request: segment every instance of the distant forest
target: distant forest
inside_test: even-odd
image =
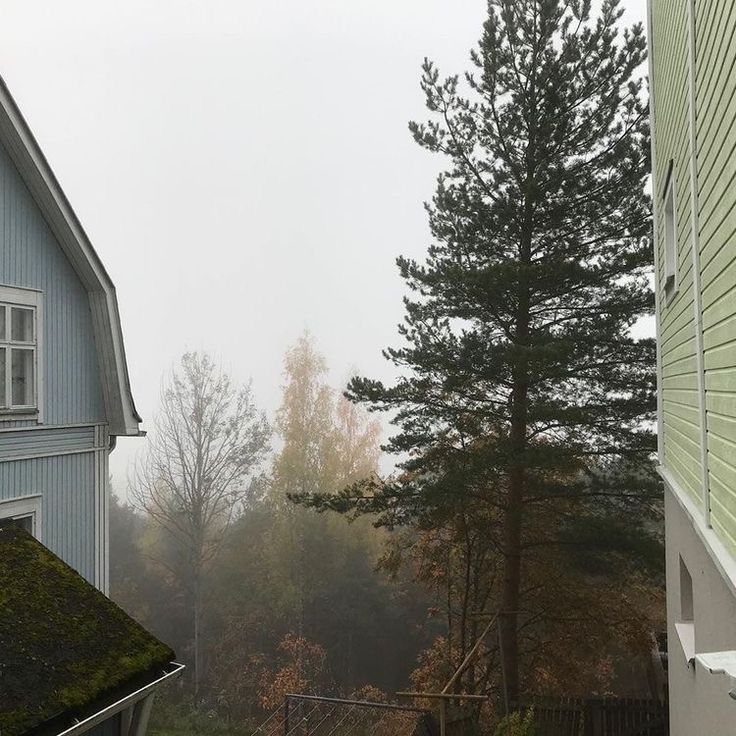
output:
[[[419,580],[421,570],[396,566],[397,540],[366,517],[349,522],[335,514],[321,514],[289,502],[287,493],[332,489],[335,493],[351,483],[378,473],[380,425],[326,384],[327,366],[307,334],[285,356],[282,404],[262,448],[277,447],[247,467],[204,533],[208,542],[202,561],[199,673],[194,673],[194,576],[197,563],[191,536],[181,531],[186,521],[162,519],[145,494],[141,504],[133,487],[130,504],[114,496],[111,512],[111,597],[166,641],[188,665],[187,697],[229,719],[248,719],[279,705],[285,692],[318,692],[351,695],[379,690],[390,694],[408,684],[419,657],[445,629],[433,591]],[[203,388],[202,376],[222,380],[222,373],[206,355],[187,355],[167,388],[201,402],[212,401],[223,386]],[[232,400],[226,408],[219,405],[217,423],[224,424],[231,416],[243,391],[251,403],[250,389],[232,388]],[[239,419],[263,430],[264,420],[257,411]],[[168,426],[160,419],[157,430]],[[253,432],[247,438],[252,450]]]
[[[271,426],[254,405],[250,386],[236,387],[208,355],[188,353],[167,379],[155,431],[169,437],[151,437],[149,453],[132,474],[128,503],[113,494],[110,518],[111,597],[174,648],[188,667],[186,679],[154,711],[154,726],[180,723],[185,731],[200,719],[205,731],[253,726],[282,703],[284,694],[298,691],[388,701],[401,689],[440,691],[474,643],[495,603],[499,561],[486,519],[466,509],[436,524],[414,527],[368,514],[349,517],[332,512],[320,513],[290,500],[291,494],[328,491],[336,495],[360,481],[380,481],[381,425],[326,382],[328,369],[310,334],[303,335],[284,357],[283,400]],[[643,584],[627,592],[602,570],[590,570],[591,586],[572,598],[570,589],[560,599],[572,617],[586,608],[595,613],[575,628],[586,636],[568,636],[547,658],[538,675],[545,692],[640,694],[646,687],[645,664],[652,622],[658,615],[658,590]],[[175,497],[166,487],[158,453],[200,437],[200,448],[186,447],[191,456],[222,448],[235,431],[229,424],[235,414],[244,425],[231,461],[242,472],[221,499],[197,549],[196,511],[206,506],[204,499]],[[497,649],[493,643],[479,658],[474,686],[498,687]],[[161,513],[169,500],[177,511],[171,519]],[[172,429],[189,427],[191,437],[185,440]],[[148,477],[156,478],[156,489],[145,489]],[[631,666],[631,651],[638,652],[639,664]],[[624,630],[629,644],[615,641]],[[212,437],[197,432],[208,426]]]

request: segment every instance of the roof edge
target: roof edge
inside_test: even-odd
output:
[[[65,730],[58,732],[57,736],[80,736],[99,724],[105,721],[152,694],[161,687],[170,681],[180,676],[185,668],[185,665],[171,661],[157,678],[120,697],[111,703],[92,707],[92,713]]]

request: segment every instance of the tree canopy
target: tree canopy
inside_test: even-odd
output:
[[[534,585],[533,564],[585,540],[575,535],[628,518],[643,507],[656,516],[657,490],[648,460],[654,448],[652,429],[655,407],[654,341],[633,336],[631,327],[652,309],[649,200],[644,191],[649,171],[649,131],[641,68],[647,56],[642,26],[620,30],[621,6],[617,0],[605,0],[596,15],[587,0],[492,0],[470,72],[443,78],[431,60],[424,60],[421,83],[431,118],[409,126],[416,143],[447,161],[432,201],[426,205],[432,239],[424,262],[402,257],[396,262],[409,291],[399,332],[404,344],[384,351],[401,375],[393,384],[358,376],[349,383],[347,397],[373,410],[390,412],[396,429],[385,448],[402,459],[397,477],[350,486],[337,495],[301,494],[296,499],[318,508],[378,513],[386,525],[438,526],[464,508],[483,513],[501,566],[495,606],[499,616],[502,668],[507,696],[515,698],[522,688],[520,661],[532,662],[520,647],[519,636],[540,615],[525,591]],[[587,535],[595,549],[615,535]],[[649,533],[644,524],[632,523],[632,535]]]

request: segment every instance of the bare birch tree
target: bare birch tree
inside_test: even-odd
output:
[[[204,575],[219,549],[225,531],[233,518],[246,504],[250,487],[268,451],[270,430],[267,420],[255,407],[250,386],[236,387],[227,373],[206,354],[188,352],[161,388],[160,407],[144,458],[136,464],[130,483],[133,498],[173,539],[182,558],[177,570],[172,570],[189,596],[192,615],[194,663],[193,672],[194,690],[198,690],[202,672],[201,631]]]

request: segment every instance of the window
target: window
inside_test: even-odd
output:
[[[679,609],[679,620],[675,624],[675,629],[683,652],[688,663],[692,662],[695,656],[695,623],[694,618],[695,610],[694,603],[693,582],[692,577],[682,557],[679,557],[679,564]]]
[[[0,287],[0,415],[39,413],[40,375],[41,293],[36,291],[6,287]]]
[[[673,161],[670,162],[664,196],[664,290],[668,300],[677,292],[677,233],[676,210],[675,179]]]
[[[680,557],[680,620],[683,622],[692,622],[694,619],[693,581],[692,577],[683,560]]]
[[[6,501],[0,500],[0,527],[11,525],[21,527],[38,538],[41,539],[41,497],[38,495],[15,498]]]

